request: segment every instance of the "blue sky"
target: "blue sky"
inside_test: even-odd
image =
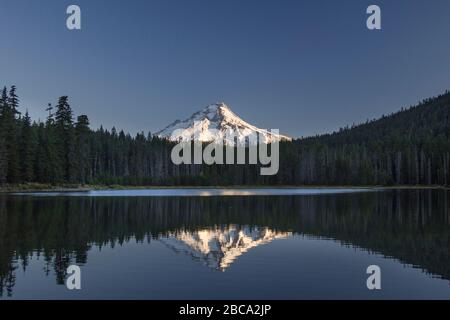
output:
[[[48,102],[55,102],[59,95],[68,95],[76,114],[89,114],[93,128],[102,124],[107,128],[115,127],[134,133],[138,131],[157,131],[179,117],[183,119],[210,103],[224,101],[242,118],[262,128],[279,128],[283,133],[295,136],[304,136],[332,131],[349,124],[365,121],[416,103],[421,99],[438,94],[450,88],[450,0],[399,0],[393,1],[337,0],[267,0],[160,0],[156,1],[52,0],[33,1],[17,0],[0,0],[2,15],[0,22],[0,85],[17,84],[23,109],[28,108],[33,118],[45,118],[44,110]],[[66,27],[66,7],[71,4],[79,4],[82,12],[82,31],[69,31]],[[371,4],[378,4],[382,11],[382,31],[369,31],[366,27],[366,8]]]

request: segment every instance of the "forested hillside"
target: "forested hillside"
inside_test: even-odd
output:
[[[306,139],[296,142],[299,148],[300,160],[299,180],[303,183],[368,184],[421,184],[428,185],[432,184],[447,185],[450,180],[450,92],[446,93],[437,97],[425,100],[418,105],[364,124],[350,128],[345,128],[336,133]]]
[[[260,176],[258,165],[175,165],[171,162],[170,153],[173,143],[142,133],[132,136],[116,129],[90,129],[88,116],[82,115],[75,118],[67,96],[60,97],[54,107],[48,105],[48,119],[44,122],[33,122],[26,111],[20,108],[16,89],[13,85],[9,90],[3,89],[0,99],[0,185],[33,182],[55,184],[187,185],[411,185],[448,185],[450,180],[450,92],[427,100],[418,105],[391,115],[331,134],[280,143],[280,170],[276,176]]]

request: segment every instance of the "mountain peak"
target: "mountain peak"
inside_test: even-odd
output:
[[[227,103],[221,102],[218,102],[211,104],[205,107],[204,109],[226,109],[230,110],[230,108],[225,104]]]
[[[187,141],[194,140],[204,142],[219,141],[223,141],[227,142],[226,137],[227,133],[234,132],[239,142],[245,142],[248,137],[252,134],[259,134],[262,138],[261,143],[270,143],[274,141],[286,140],[288,141],[292,140],[290,137],[279,135],[252,125],[242,119],[233,112],[230,107],[223,102],[219,102],[208,105],[201,110],[196,112],[189,118],[183,121],[178,120],[172,123],[162,130],[155,133],[156,136],[174,141]]]

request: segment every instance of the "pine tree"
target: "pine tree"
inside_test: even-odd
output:
[[[51,111],[51,104],[47,109],[49,112],[45,125],[40,125],[38,132],[38,153],[37,160],[39,164],[39,172],[42,174],[40,182],[59,183],[63,182],[63,164],[61,160],[58,156],[58,148],[56,134],[56,128],[54,115]]]
[[[7,153],[5,141],[3,137],[4,136],[0,136],[0,185],[4,184],[6,182],[7,176]],[[1,127],[0,129],[1,131]]]
[[[25,115],[21,122],[22,122],[22,127],[20,141],[19,150],[20,160],[20,164],[21,182],[29,182],[33,181],[33,172],[34,168],[33,164],[34,144],[34,139],[31,124],[31,120],[27,110]]]
[[[17,121],[16,116],[19,112],[18,111],[18,105],[19,101],[18,97],[16,93],[16,87],[12,86],[9,92],[9,96],[6,95],[6,89],[3,90],[2,97],[3,102],[4,100],[3,110],[3,114],[2,118],[7,158],[8,165],[7,166],[7,181],[10,183],[15,183],[19,182],[20,177],[19,172],[19,158],[17,144],[17,136],[18,132],[17,127]]]
[[[75,139],[73,123],[73,117],[72,110],[68,102],[68,96],[63,96],[59,98],[55,115],[55,126],[56,132],[58,157],[63,169],[63,180],[66,182],[76,182],[76,170],[75,147]]]
[[[7,100],[6,87],[5,87],[0,98],[0,184],[4,184],[7,180],[8,166],[7,168],[8,163],[7,150],[5,138],[6,132],[5,127],[4,129],[5,123],[5,115]]]
[[[19,99],[16,93],[17,89],[15,85],[12,85],[9,92],[9,105],[13,114],[14,117],[19,114],[20,116],[20,112],[18,111],[19,103]]]
[[[7,90],[5,86],[2,91],[2,93],[0,97],[0,121],[3,121],[4,119],[6,110],[8,106],[8,101]]]
[[[75,130],[76,134],[76,143],[77,177],[77,181],[83,184],[87,182],[89,178],[89,136],[90,132],[89,125],[89,118],[85,115],[80,115],[77,119]]]
[[[68,96],[61,96],[58,101],[57,108],[55,115],[55,123],[57,127],[61,132],[65,132],[71,129],[72,129],[73,123],[73,117],[72,110],[68,102]]]

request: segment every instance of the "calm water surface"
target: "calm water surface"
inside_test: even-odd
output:
[[[158,190],[100,191],[84,193],[0,195],[0,299],[44,299],[48,298],[65,299],[305,299],[355,298],[364,299],[414,299],[425,298],[450,299],[450,192],[442,190],[297,189],[162,189]],[[71,291],[65,287],[66,269],[71,264],[80,265],[82,273],[82,289]],[[380,266],[382,273],[382,290],[370,292],[366,286],[366,267],[374,264]]]

